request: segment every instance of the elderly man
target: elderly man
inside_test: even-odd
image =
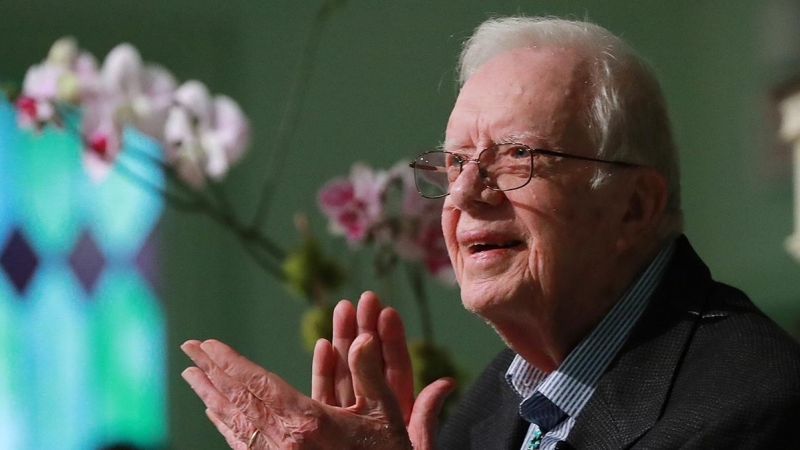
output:
[[[183,374],[208,407],[208,416],[236,450],[293,448],[372,449],[618,449],[800,448],[800,355],[799,347],[735,288],[715,282],[682,233],[677,159],[663,97],[654,76],[622,41],[597,25],[546,18],[505,18],[485,22],[465,45],[461,60],[462,87],[448,123],[443,149],[421,155],[412,163],[421,195],[432,198],[446,196],[441,222],[465,307],[485,319],[508,345],[475,382],[435,441],[437,409],[454,384],[450,379],[438,380],[413,399],[408,355],[400,317],[370,293],[364,293],[356,309],[346,301],[335,310],[333,342],[320,341],[315,350],[311,399],[217,341],[189,341],[182,347],[197,365]]]

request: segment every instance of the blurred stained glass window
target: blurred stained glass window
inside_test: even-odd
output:
[[[39,134],[18,130],[12,106],[0,96],[0,449],[98,449],[118,443],[128,443],[140,448],[160,448],[167,440],[165,369],[165,319],[157,288],[156,254],[158,235],[155,229],[164,206],[162,200],[115,171],[100,182],[92,181],[83,170],[78,140],[74,133],[48,129]],[[157,155],[158,147],[143,136],[127,132],[123,139],[127,147]],[[162,174],[156,167],[128,166],[157,186],[163,184]]]

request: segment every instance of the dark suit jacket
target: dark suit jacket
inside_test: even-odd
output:
[[[712,280],[709,271],[693,250],[685,237],[680,237],[672,260],[650,304],[634,328],[620,353],[599,381],[594,394],[578,417],[565,443],[559,444],[558,449],[800,449],[800,345],[756,308],[741,291]],[[520,398],[506,385],[504,374],[513,357],[511,350],[503,350],[476,381],[440,431],[438,450],[519,450],[528,425],[518,414]]]

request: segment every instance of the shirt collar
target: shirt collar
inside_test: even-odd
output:
[[[506,372],[506,381],[523,399],[520,405],[520,413],[528,422],[540,424],[549,420],[553,415],[553,404],[567,415],[574,418],[578,415],[594,392],[597,382],[621,348],[629,333],[647,305],[663,275],[676,245],[671,241],[662,248],[644,272],[627,290],[617,303],[593,330],[572,351],[557,369],[548,374],[532,366],[517,354]]]

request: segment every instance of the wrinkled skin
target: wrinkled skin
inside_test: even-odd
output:
[[[438,380],[427,387],[414,400],[410,363],[402,323],[396,311],[390,308],[383,308],[375,295],[367,291],[362,297],[357,311],[348,301],[340,302],[334,313],[334,342],[320,340],[315,347],[311,398],[303,395],[277,376],[251,362],[223,343],[214,340],[185,342],[181,347],[197,366],[185,369],[182,375],[207,406],[207,415],[234,450],[245,450],[255,430],[260,431],[251,449],[358,449],[417,450],[432,449],[438,411],[445,397],[454,387],[453,379]]]

